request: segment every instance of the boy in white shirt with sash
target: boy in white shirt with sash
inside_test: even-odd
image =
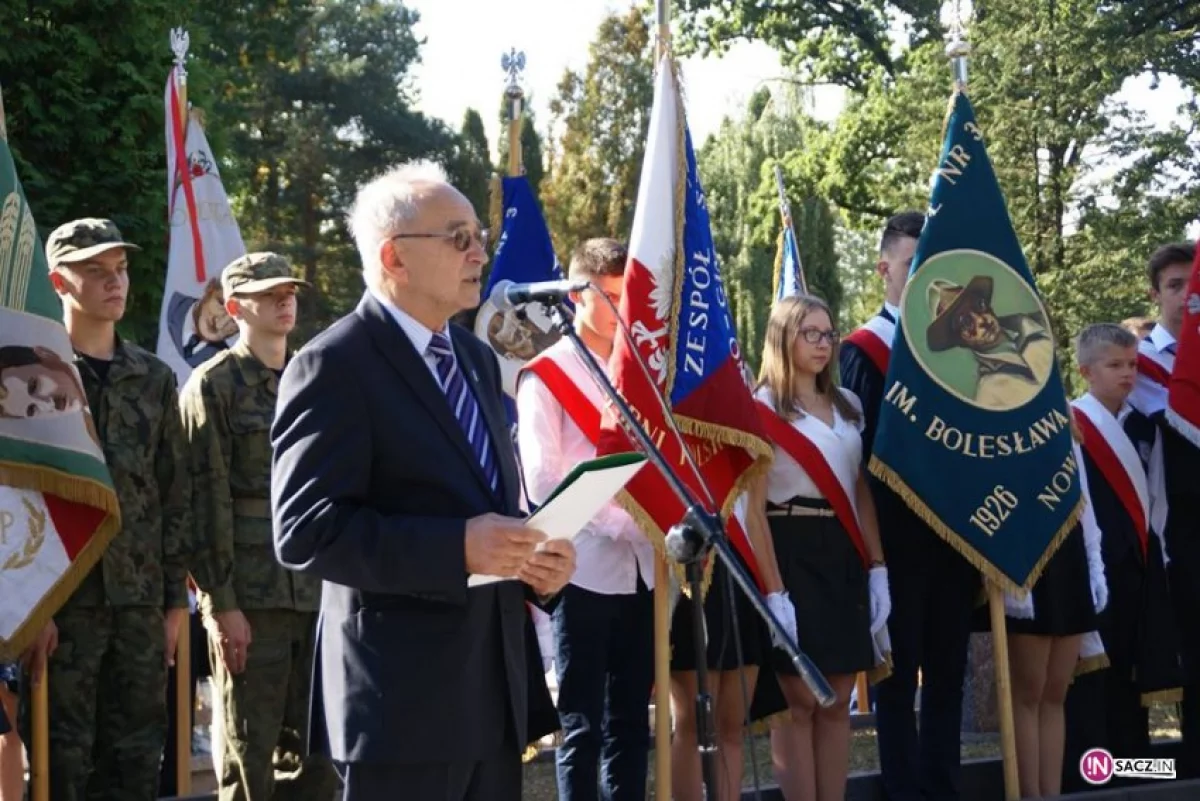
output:
[[[1157,502],[1149,475],[1161,470],[1160,436],[1154,423],[1127,403],[1137,375],[1137,337],[1119,325],[1108,323],[1089,326],[1080,334],[1076,350],[1080,369],[1090,391],[1072,403],[1075,421],[1082,435],[1082,452],[1091,502],[1099,528],[1110,602],[1100,617],[1099,631],[1110,668],[1076,678],[1066,698],[1067,738],[1063,788],[1067,792],[1087,789],[1078,771],[1079,758],[1090,748],[1103,747],[1117,757],[1148,757],[1150,748],[1148,710],[1150,702],[1177,701],[1181,696],[1174,617],[1168,597],[1160,531],[1152,525],[1152,510]]]
[[[1200,481],[1196,480],[1196,467],[1200,462],[1200,450],[1164,420],[1168,397],[1167,384],[1175,365],[1176,349],[1183,324],[1188,281],[1196,252],[1193,242],[1163,245],[1150,256],[1147,269],[1151,297],[1160,313],[1152,332],[1139,343],[1137,381],[1129,402],[1134,408],[1156,422],[1161,433],[1164,465],[1162,479],[1166,502],[1152,511],[1163,533],[1169,583],[1177,623],[1184,680],[1182,708],[1182,759],[1177,765],[1179,779],[1200,777],[1200,619],[1195,613],[1200,607]]]
[[[649,741],[648,706],[653,679],[653,548],[629,515],[614,502],[605,507],[575,539],[578,567],[553,613],[559,715],[564,739],[557,753],[558,796],[565,801],[645,799]],[[526,489],[531,503],[541,504],[575,465],[596,455],[603,396],[571,342],[564,338],[531,361],[519,376],[517,396],[518,443]],[[578,247],[569,265],[569,278],[591,281],[594,290],[573,294],[576,330],[598,364],[607,365],[617,330],[617,316],[601,294],[619,305],[627,256],[624,246],[612,239],[590,239]]]

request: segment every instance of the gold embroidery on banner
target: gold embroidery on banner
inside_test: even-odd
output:
[[[35,242],[37,234],[34,219],[27,204],[23,204],[23,213],[13,263],[13,275],[9,282],[10,294],[10,304],[21,310],[25,309],[25,303],[28,293],[32,269]]]
[[[10,306],[12,280],[10,276],[10,266],[13,262],[12,253],[13,244],[17,234],[19,209],[21,205],[19,197],[15,191],[8,194],[4,199],[3,206],[0,210],[0,306]]]
[[[26,498],[22,498],[22,504],[28,513],[28,534],[22,548],[11,553],[0,568],[0,572],[11,570],[19,570],[33,563],[45,540],[46,522],[46,514]]]

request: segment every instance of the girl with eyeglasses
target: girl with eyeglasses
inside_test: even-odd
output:
[[[886,641],[885,625],[891,607],[888,583],[873,503],[863,470],[861,405],[854,393],[836,386],[833,375],[839,338],[826,303],[813,296],[793,296],[776,302],[768,322],[756,398],[765,431],[776,447],[771,469],[751,486],[749,524],[773,542],[779,572],[794,607],[799,645],[828,680],[837,696],[832,708],[821,708],[782,650],[771,653],[777,683],[765,674],[754,706],[769,704],[770,693],[782,691],[789,713],[772,728],[772,749],[776,777],[787,801],[839,801],[845,796],[850,742],[849,700],[858,672],[871,671],[886,658],[874,640]]]

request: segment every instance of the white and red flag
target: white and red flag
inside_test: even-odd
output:
[[[220,285],[221,269],[247,251],[222,184],[217,164],[196,111],[189,111],[186,96],[186,74],[182,65],[182,55],[186,50],[186,39],[173,38],[177,61],[168,78],[164,97],[167,147],[168,259],[156,354],[174,369],[180,387],[185,383],[192,369],[236,342],[237,326],[225,312]]]
[[[754,555],[741,524],[730,514],[753,471],[765,469],[773,451],[764,434],[750,392],[710,230],[708,214],[677,82],[677,66],[668,52],[659,59],[654,98],[632,230],[620,315],[633,334],[635,345],[618,336],[609,366],[616,388],[639,416],[651,438],[700,500],[708,494],[688,466],[678,442],[670,432],[655,391],[663,394],[727,526],[730,540],[763,588]],[[628,484],[620,500],[660,548],[666,531],[683,517],[685,509],[657,469],[645,469]],[[598,448],[599,455],[633,450],[631,443],[611,411],[606,413]],[[649,382],[630,348],[635,347],[651,368]],[[711,561],[705,572],[705,588],[711,576]]]

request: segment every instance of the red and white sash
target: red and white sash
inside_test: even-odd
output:
[[[593,446],[597,446],[601,424],[601,412],[567,374],[548,352],[544,352],[529,362],[518,374],[517,383],[525,372],[532,372],[541,380],[560,403],[575,424]]]
[[[1134,524],[1144,559],[1147,550],[1150,516],[1150,496],[1147,477],[1134,445],[1114,416],[1093,395],[1087,394],[1072,402],[1076,420],[1083,432],[1082,447],[1099,468],[1110,488],[1115,492]]]
[[[852,500],[857,476],[843,476],[832,467],[818,445],[792,423],[779,416],[772,407],[762,401],[756,400],[759,416],[770,439],[801,466],[830,505],[848,534],[865,567],[870,564],[855,505]]]
[[[1153,416],[1162,412],[1167,406],[1169,381],[1174,365],[1175,358],[1171,353],[1160,352],[1155,344],[1147,338],[1139,341],[1137,362],[1138,370],[1134,391],[1129,398],[1130,404],[1147,416]]]
[[[896,323],[879,314],[870,319],[862,326],[847,336],[846,341],[855,345],[863,351],[883,375],[887,375],[891,352],[891,346],[895,335]]]

